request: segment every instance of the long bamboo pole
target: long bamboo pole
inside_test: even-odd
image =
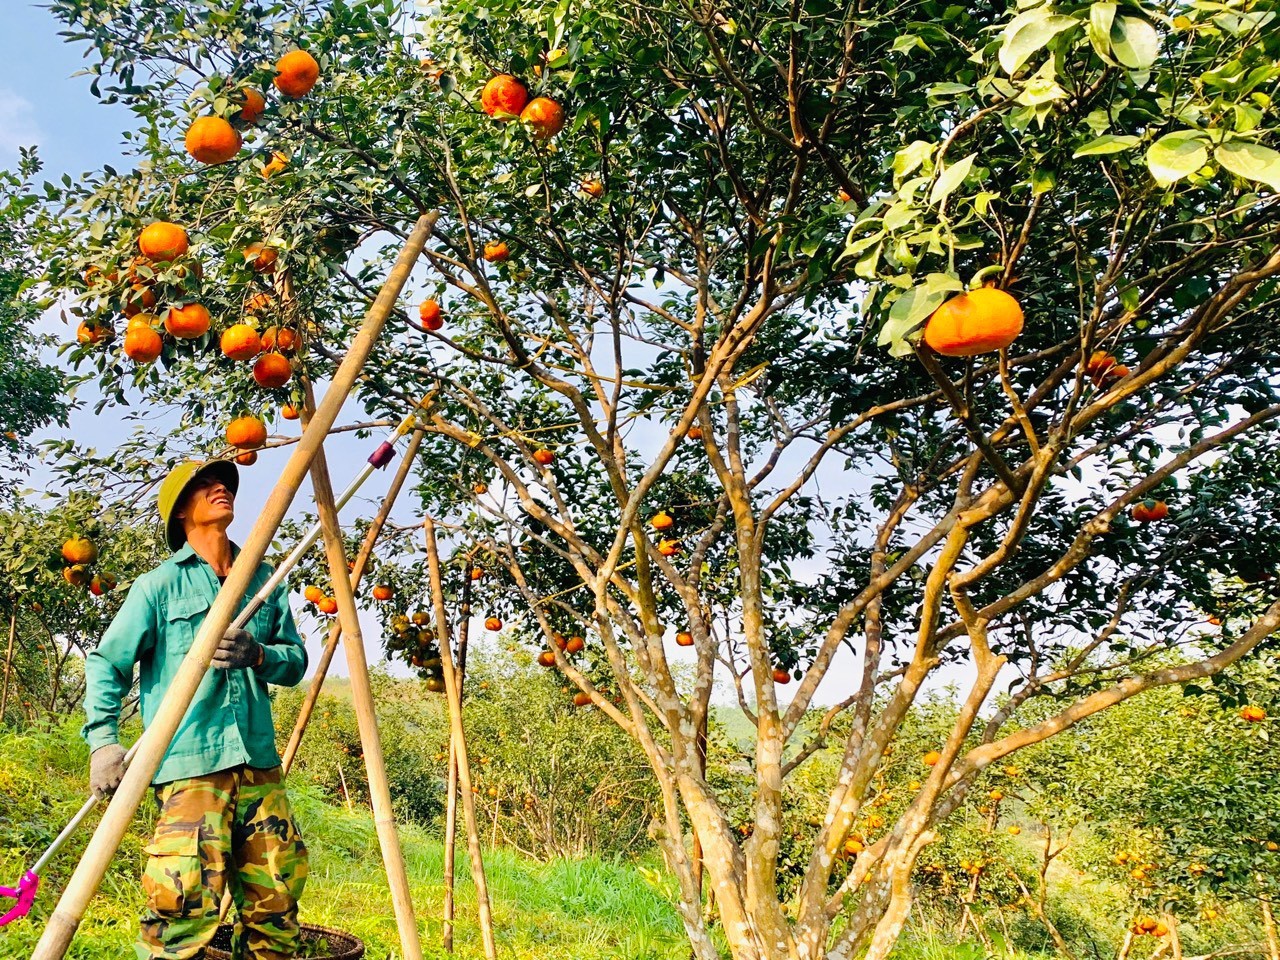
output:
[[[438,215],[433,213],[420,217],[337,370],[323,399],[291,455],[248,538],[217,595],[156,714],[139,741],[139,747],[36,946],[31,960],[62,960],[86,911],[204,676],[215,653],[308,470],[346,400],[431,233]]]
[[[444,879],[445,887],[444,902],[443,947],[448,952],[452,952],[455,913],[454,884],[456,845],[458,785],[458,767],[454,739],[451,731],[450,736],[444,859]],[[464,577],[461,595],[457,672],[460,697],[464,691],[471,607],[470,601],[472,564],[468,563],[463,570]]]
[[[376,830],[389,887],[404,960],[421,960],[422,952],[406,869],[397,831],[357,607],[325,454],[321,449],[312,461],[311,476],[316,505],[322,527],[327,561],[339,619],[347,639],[344,645],[353,701],[365,764]],[[314,403],[310,381],[304,383],[303,418],[308,417]]]
[[[462,721],[461,684],[450,641],[437,545],[433,521],[426,516],[424,526],[428,560],[428,568],[436,618],[436,627],[448,700],[451,737],[456,758],[473,881],[476,888],[479,920],[486,958],[496,960],[496,947],[488,889],[476,816],[465,734]]]
[[[419,428],[414,430],[405,454],[390,485],[379,510],[367,532],[355,559],[351,574],[351,583],[353,591],[358,589],[369,559],[418,453],[425,433]],[[318,661],[313,677],[282,758],[282,773],[288,775],[309,722],[342,633],[342,625],[339,619],[333,623],[326,644]]]

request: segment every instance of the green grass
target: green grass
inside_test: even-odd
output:
[[[688,956],[688,947],[666,892],[645,879],[653,864],[592,859],[538,863],[506,850],[484,851],[500,955],[533,960],[674,960]],[[400,957],[398,937],[370,813],[327,804],[312,788],[291,789],[295,813],[311,852],[311,872],[302,906],[303,921],[350,931],[365,940],[370,960]],[[0,771],[0,883],[12,883],[77,808],[86,792],[87,753],[70,726],[50,734],[0,734],[0,748],[7,761]],[[142,899],[138,881],[142,848],[154,820],[149,799],[109,870],[68,956],[77,960],[129,958]],[[443,845],[439,837],[410,824],[400,830],[425,955],[441,958]],[[92,831],[88,824],[47,870],[33,917],[0,931],[0,958],[29,958],[39,933]],[[459,844],[456,957],[483,957],[465,845]]]

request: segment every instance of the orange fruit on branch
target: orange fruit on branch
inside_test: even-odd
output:
[[[185,229],[179,225],[164,221],[156,221],[143,228],[138,237],[138,247],[143,256],[157,262],[171,261],[186,254],[189,248],[189,240]]]
[[[271,352],[262,355],[255,363],[253,369],[253,376],[256,382],[264,388],[271,389],[278,388],[289,382],[292,376],[292,369],[288,359],[279,353]]]
[[[781,667],[775,667],[772,672],[772,677],[775,683],[780,685],[789,683],[792,678],[790,673],[785,669]]]
[[[537,661],[539,664],[545,667],[551,667],[556,665],[555,654],[548,650],[539,654]]]
[[[76,564],[63,568],[63,576],[66,581],[73,586],[82,587],[87,585],[91,578],[91,573],[86,566],[80,564]]]
[[[700,425],[694,424],[689,429],[686,435],[689,440],[698,441],[702,439],[703,433],[702,429]]]
[[[170,308],[166,313],[164,323],[166,330],[173,336],[180,339],[191,339],[200,337],[208,332],[211,322],[210,314],[203,305],[192,303],[181,307]]]
[[[193,158],[202,163],[212,165],[224,163],[235,157],[242,145],[241,135],[224,118],[213,116],[204,116],[196,119],[187,130],[185,137],[185,149]]]
[[[66,563],[73,565],[94,563],[98,557],[98,551],[96,546],[90,539],[83,537],[74,537],[66,540],[61,549],[61,554]]]
[[[848,838],[844,843],[842,848],[845,854],[851,856],[856,856],[865,850],[865,844],[862,837],[857,834]]]
[[[261,420],[251,415],[245,415],[232,420],[226,430],[226,440],[229,445],[244,450],[250,450],[262,447],[266,443],[267,433],[265,426]]]
[[[469,576],[471,581],[478,581],[482,579],[484,575],[484,570],[480,567],[473,567],[470,572]]]
[[[565,123],[565,114],[563,108],[554,100],[544,97],[537,97],[528,103],[520,113],[520,119],[531,126],[535,137],[541,140],[548,140],[562,130]]]
[[[923,755],[922,760],[923,763],[928,766],[934,766],[941,761],[941,753],[935,750],[933,751],[929,751]]]
[[[291,353],[296,347],[298,340],[297,334],[293,329],[285,327],[278,328],[273,326],[268,328],[261,337],[263,351],[274,351],[284,354]]]
[[[318,603],[324,596],[323,592],[318,586],[310,585],[304,589],[304,596],[307,601],[314,603]]]
[[[510,74],[500,74],[488,80],[481,93],[481,107],[484,113],[501,121],[508,121],[520,115],[528,101],[528,93],[524,84]]]
[[[144,323],[137,326],[132,326],[142,317],[147,315],[140,315],[131,321],[131,327],[127,331],[124,339],[123,350],[126,356],[138,363],[150,363],[155,361],[161,354],[163,347],[163,340],[159,333],[148,324]]]
[[[565,648],[565,652],[569,654],[575,654],[581,652],[585,647],[585,638],[575,635],[570,638]]]
[[[288,159],[283,153],[277,152],[273,152],[271,158],[263,167],[261,174],[264,179],[268,179],[274,175],[281,172],[287,168],[288,164]]]
[[[499,631],[502,627],[502,621],[497,617],[492,616],[485,619],[485,629],[491,631]]]
[[[338,610],[338,606],[335,598],[324,596],[317,604],[319,611],[327,615],[332,615],[336,614]]]
[[[395,594],[395,590],[391,585],[385,584],[377,584],[373,589],[372,594],[374,599],[379,602],[386,602],[392,599]]]
[[[442,328],[443,324],[441,307],[434,298],[423,301],[419,306],[419,318],[422,325],[428,330],[434,331]]]
[[[299,419],[299,412],[297,408],[291,404],[286,404],[281,407],[280,413],[283,419],[291,421]]]
[[[285,95],[295,99],[305,96],[317,82],[320,70],[318,63],[311,54],[303,50],[293,50],[281,57],[276,64],[277,73],[273,81],[276,88]]]
[[[580,691],[574,695],[573,700],[574,705],[578,707],[583,707],[588,705],[592,702],[590,693]]]
[[[594,198],[598,198],[603,195],[605,188],[603,182],[597,178],[588,178],[580,182],[580,190],[584,193]]]
[[[1016,299],[1006,292],[993,287],[985,287],[960,294],[943,303],[929,318],[925,326],[924,340],[931,349],[944,356],[965,357],[1002,349],[1010,345],[1022,330],[1024,321],[1023,312]]]
[[[483,258],[490,263],[497,263],[505,261],[509,258],[510,254],[509,248],[505,241],[490,241],[485,243],[483,253]]]
[[[155,293],[149,286],[149,282],[132,284],[131,292],[127,297],[123,311],[126,317],[133,318],[144,311],[148,311],[156,306],[157,300]]]
[[[107,329],[103,326],[82,322],[78,325],[76,336],[77,342],[84,344],[94,344],[105,338],[107,334]]]
[[[254,242],[245,247],[242,254],[246,262],[254,272],[264,274],[273,272],[278,258],[278,252],[275,248],[267,246],[260,242]]]
[[[235,458],[236,463],[243,466],[252,466],[258,461],[258,454],[256,450],[249,450],[237,454]]]
[[[1136,522],[1143,523],[1153,522],[1165,519],[1168,515],[1169,509],[1165,501],[1155,501],[1151,502],[1142,502],[1133,506],[1131,513],[1132,517]]]
[[[246,124],[253,125],[262,115],[265,110],[266,104],[264,96],[256,89],[248,87],[241,89],[239,119]]]
[[[663,510],[654,515],[650,520],[650,524],[653,529],[657,531],[664,531],[670,529],[674,523],[674,519]]]
[[[233,325],[223,332],[220,341],[220,347],[223,354],[234,361],[246,361],[251,359],[261,352],[261,340],[257,331],[247,324],[240,323]]]
[[[671,557],[678,553],[680,549],[680,541],[675,539],[664,539],[659,542],[657,549],[659,554],[665,557]]]
[[[676,634],[675,641],[678,646],[687,647],[694,645],[694,639],[691,633],[687,631],[681,631]]]
[[[542,466],[548,466],[554,461],[555,457],[554,452],[548,449],[543,448],[535,451],[533,457],[536,463]]]

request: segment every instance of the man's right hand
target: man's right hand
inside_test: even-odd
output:
[[[93,794],[100,799],[111,796],[120,784],[125,771],[125,752],[119,744],[107,744],[92,752],[90,767],[90,788]]]

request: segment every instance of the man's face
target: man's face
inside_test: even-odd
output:
[[[234,517],[234,496],[222,481],[211,475],[205,475],[196,480],[189,488],[182,505],[176,514],[183,522],[184,528],[190,526],[212,526],[224,529],[231,523]]]

